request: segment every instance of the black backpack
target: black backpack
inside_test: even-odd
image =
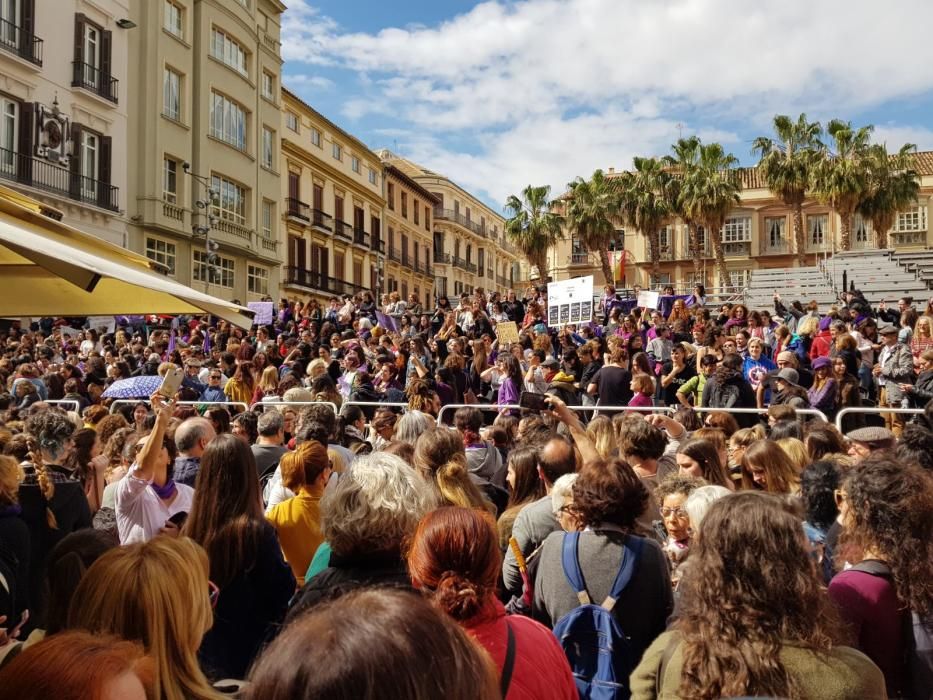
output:
[[[739,388],[735,383],[729,382],[721,384],[717,381],[711,389],[710,402],[710,407],[715,408],[730,408],[734,407],[739,403],[740,397],[740,392]]]

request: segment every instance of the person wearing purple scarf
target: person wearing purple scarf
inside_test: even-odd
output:
[[[121,544],[145,542],[164,532],[177,532],[179,524],[171,519],[190,510],[194,492],[192,487],[174,482],[172,472],[176,450],[174,441],[166,438],[166,429],[174,408],[174,403],[155,393],[151,398],[152,405],[156,413],[156,421],[151,433],[138,439],[135,447],[136,461],[118,485],[115,496],[115,512],[119,536]]]

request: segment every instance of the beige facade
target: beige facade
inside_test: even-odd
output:
[[[130,50],[131,77],[129,95],[133,117],[128,135],[130,247],[164,265],[170,275],[196,289],[243,302],[277,294],[284,248],[281,229],[280,88],[281,75],[280,16],[286,7],[277,0],[130,0],[133,21],[138,25]]]
[[[388,151],[382,151],[381,155],[386,163],[395,167],[436,197],[437,202],[433,215],[433,257],[436,295],[454,296],[480,288],[490,291],[506,291],[523,279],[520,253],[512,244],[506,241],[504,233],[505,219],[449,179]]]
[[[743,187],[740,204],[735,207],[721,232],[730,286],[740,288],[745,286],[753,269],[796,267],[792,211],[768,190],[756,168],[743,168],[741,172]],[[933,246],[933,240],[928,223],[928,211],[933,194],[933,152],[923,152],[916,155],[916,168],[921,178],[921,189],[916,206],[900,214],[889,234],[889,247],[898,250],[914,250]],[[660,284],[687,290],[694,284],[694,260],[683,221],[676,219],[660,230]],[[809,198],[803,205],[803,224],[806,235],[808,264],[813,265],[818,260],[839,250],[841,222],[830,208]],[[604,279],[596,251],[588,251],[568,232],[548,253],[548,272],[554,281],[593,273],[597,285],[604,284]],[[616,285],[627,287],[637,284],[650,287],[651,266],[647,238],[619,225],[618,241],[624,248],[626,260],[623,271],[615,264],[614,273]],[[696,281],[712,288],[719,287],[711,241],[700,231],[700,271]],[[871,224],[856,214],[852,234],[852,248],[856,250],[876,247]]]
[[[126,246],[126,170],[124,157],[127,141],[127,60],[128,40],[137,29],[123,28],[116,22],[129,17],[129,0],[5,0],[0,3],[0,181],[62,211],[65,222],[117,245]]]
[[[433,245],[433,222],[435,210],[440,204],[439,199],[393,165],[385,164],[386,187],[386,258],[384,293],[398,291],[406,302],[413,294],[425,308],[433,308],[434,282],[434,268],[431,263],[431,252]]]
[[[383,168],[379,157],[356,138],[342,130],[287,89],[283,89],[280,122],[283,170],[280,195],[286,235],[286,266],[282,281],[282,296],[291,299],[316,298],[322,302],[336,295],[378,290],[384,263],[385,244],[383,218],[385,205]]]

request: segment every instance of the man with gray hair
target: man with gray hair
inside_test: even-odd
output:
[[[176,482],[194,487],[200,467],[200,460],[206,447],[214,438],[216,434],[212,424],[208,419],[200,417],[193,417],[184,421],[177,427],[174,437],[178,454],[174,462],[173,477]]]
[[[283,446],[284,438],[284,416],[278,410],[267,409],[259,416],[257,425],[258,433],[257,443],[251,447],[256,463],[258,475],[261,478],[275,469],[281,458],[288,450]]]

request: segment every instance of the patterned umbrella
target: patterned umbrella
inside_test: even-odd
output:
[[[148,398],[158,390],[162,382],[162,377],[155,375],[143,375],[115,381],[111,386],[107,388],[103,394],[104,398],[126,399],[139,398]]]

